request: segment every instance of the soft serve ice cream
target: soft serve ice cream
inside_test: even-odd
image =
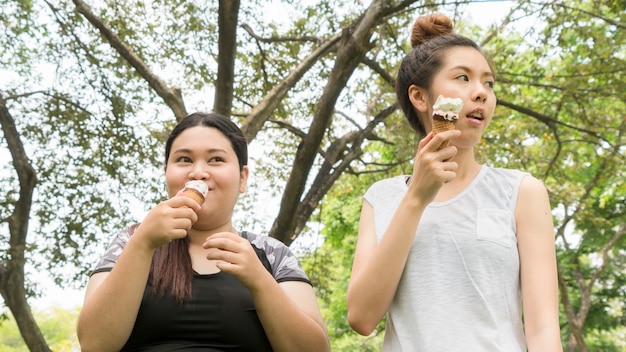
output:
[[[438,133],[449,130],[454,129],[459,117],[459,113],[463,106],[463,101],[459,98],[449,98],[439,95],[433,107],[433,111],[432,130],[435,135]],[[445,147],[450,143],[447,139],[439,148],[440,149]]]

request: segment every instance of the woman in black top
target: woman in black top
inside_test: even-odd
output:
[[[247,164],[247,144],[241,130],[227,118],[218,114],[193,113],[182,120],[172,131],[165,148],[165,178],[169,198],[150,210],[141,224],[134,225],[118,233],[90,277],[78,323],[78,335],[82,351],[329,351],[329,342],[310,281],[289,248],[275,239],[246,232],[239,233],[232,225],[232,215],[239,193],[245,192],[249,170]],[[191,180],[202,180],[208,185],[209,193],[201,206],[190,198],[178,195],[184,184]]]

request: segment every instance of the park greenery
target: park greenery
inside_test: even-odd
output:
[[[75,331],[79,308],[72,308],[48,307],[50,308],[39,310],[34,308],[33,313],[39,327],[51,350],[57,352],[71,352],[80,350]],[[6,320],[0,323],[0,352],[22,352],[28,349],[12,316],[8,316]]]
[[[375,180],[409,172],[418,141],[395,103],[394,78],[400,60],[408,49],[408,28],[417,15],[441,11],[454,19],[458,32],[479,41],[496,68],[498,108],[477,152],[485,165],[522,169],[541,179],[548,189],[553,210],[559,270],[560,318],[565,351],[623,351],[626,347],[626,64],[626,3],[622,0],[522,0],[505,2],[508,9],[492,22],[483,17],[503,1],[389,0],[355,1],[333,0],[248,1],[80,0],[3,0],[0,9],[0,172],[0,292],[4,302],[0,309],[0,350],[62,351],[73,346],[76,311],[33,312],[28,302],[46,293],[31,279],[33,271],[44,272],[62,287],[83,287],[92,266],[119,228],[140,220],[143,213],[165,197],[162,174],[164,138],[175,122],[192,111],[215,111],[232,117],[242,128],[250,143],[252,177],[248,193],[241,198],[237,226],[274,237],[293,247],[315,286],[334,351],[379,351],[384,331],[384,321],[368,338],[355,334],[347,324],[345,302],[363,193]]]

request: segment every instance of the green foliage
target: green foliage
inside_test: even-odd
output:
[[[350,276],[354,251],[356,247],[357,228],[361,205],[362,194],[367,181],[353,176],[346,176],[329,192],[321,208],[324,227],[322,232],[325,239],[323,245],[304,257],[302,261],[303,267],[312,280],[331,342],[331,350],[344,351],[381,351],[384,326],[384,320],[370,337],[363,337],[354,332],[350,327],[347,320],[346,294]]]
[[[75,326],[79,311],[77,308],[69,309],[56,307],[52,307],[45,310],[39,310],[34,312],[35,318],[42,332],[52,351],[59,352],[67,352],[79,350],[78,341],[76,335],[76,326]],[[10,314],[8,319],[0,321],[0,352],[22,352],[28,350],[20,334],[17,326],[12,316]]]

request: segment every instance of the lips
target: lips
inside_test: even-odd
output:
[[[484,120],[482,113],[478,112],[473,112],[471,113],[466,115],[466,118],[471,119],[477,120],[480,121]]]

